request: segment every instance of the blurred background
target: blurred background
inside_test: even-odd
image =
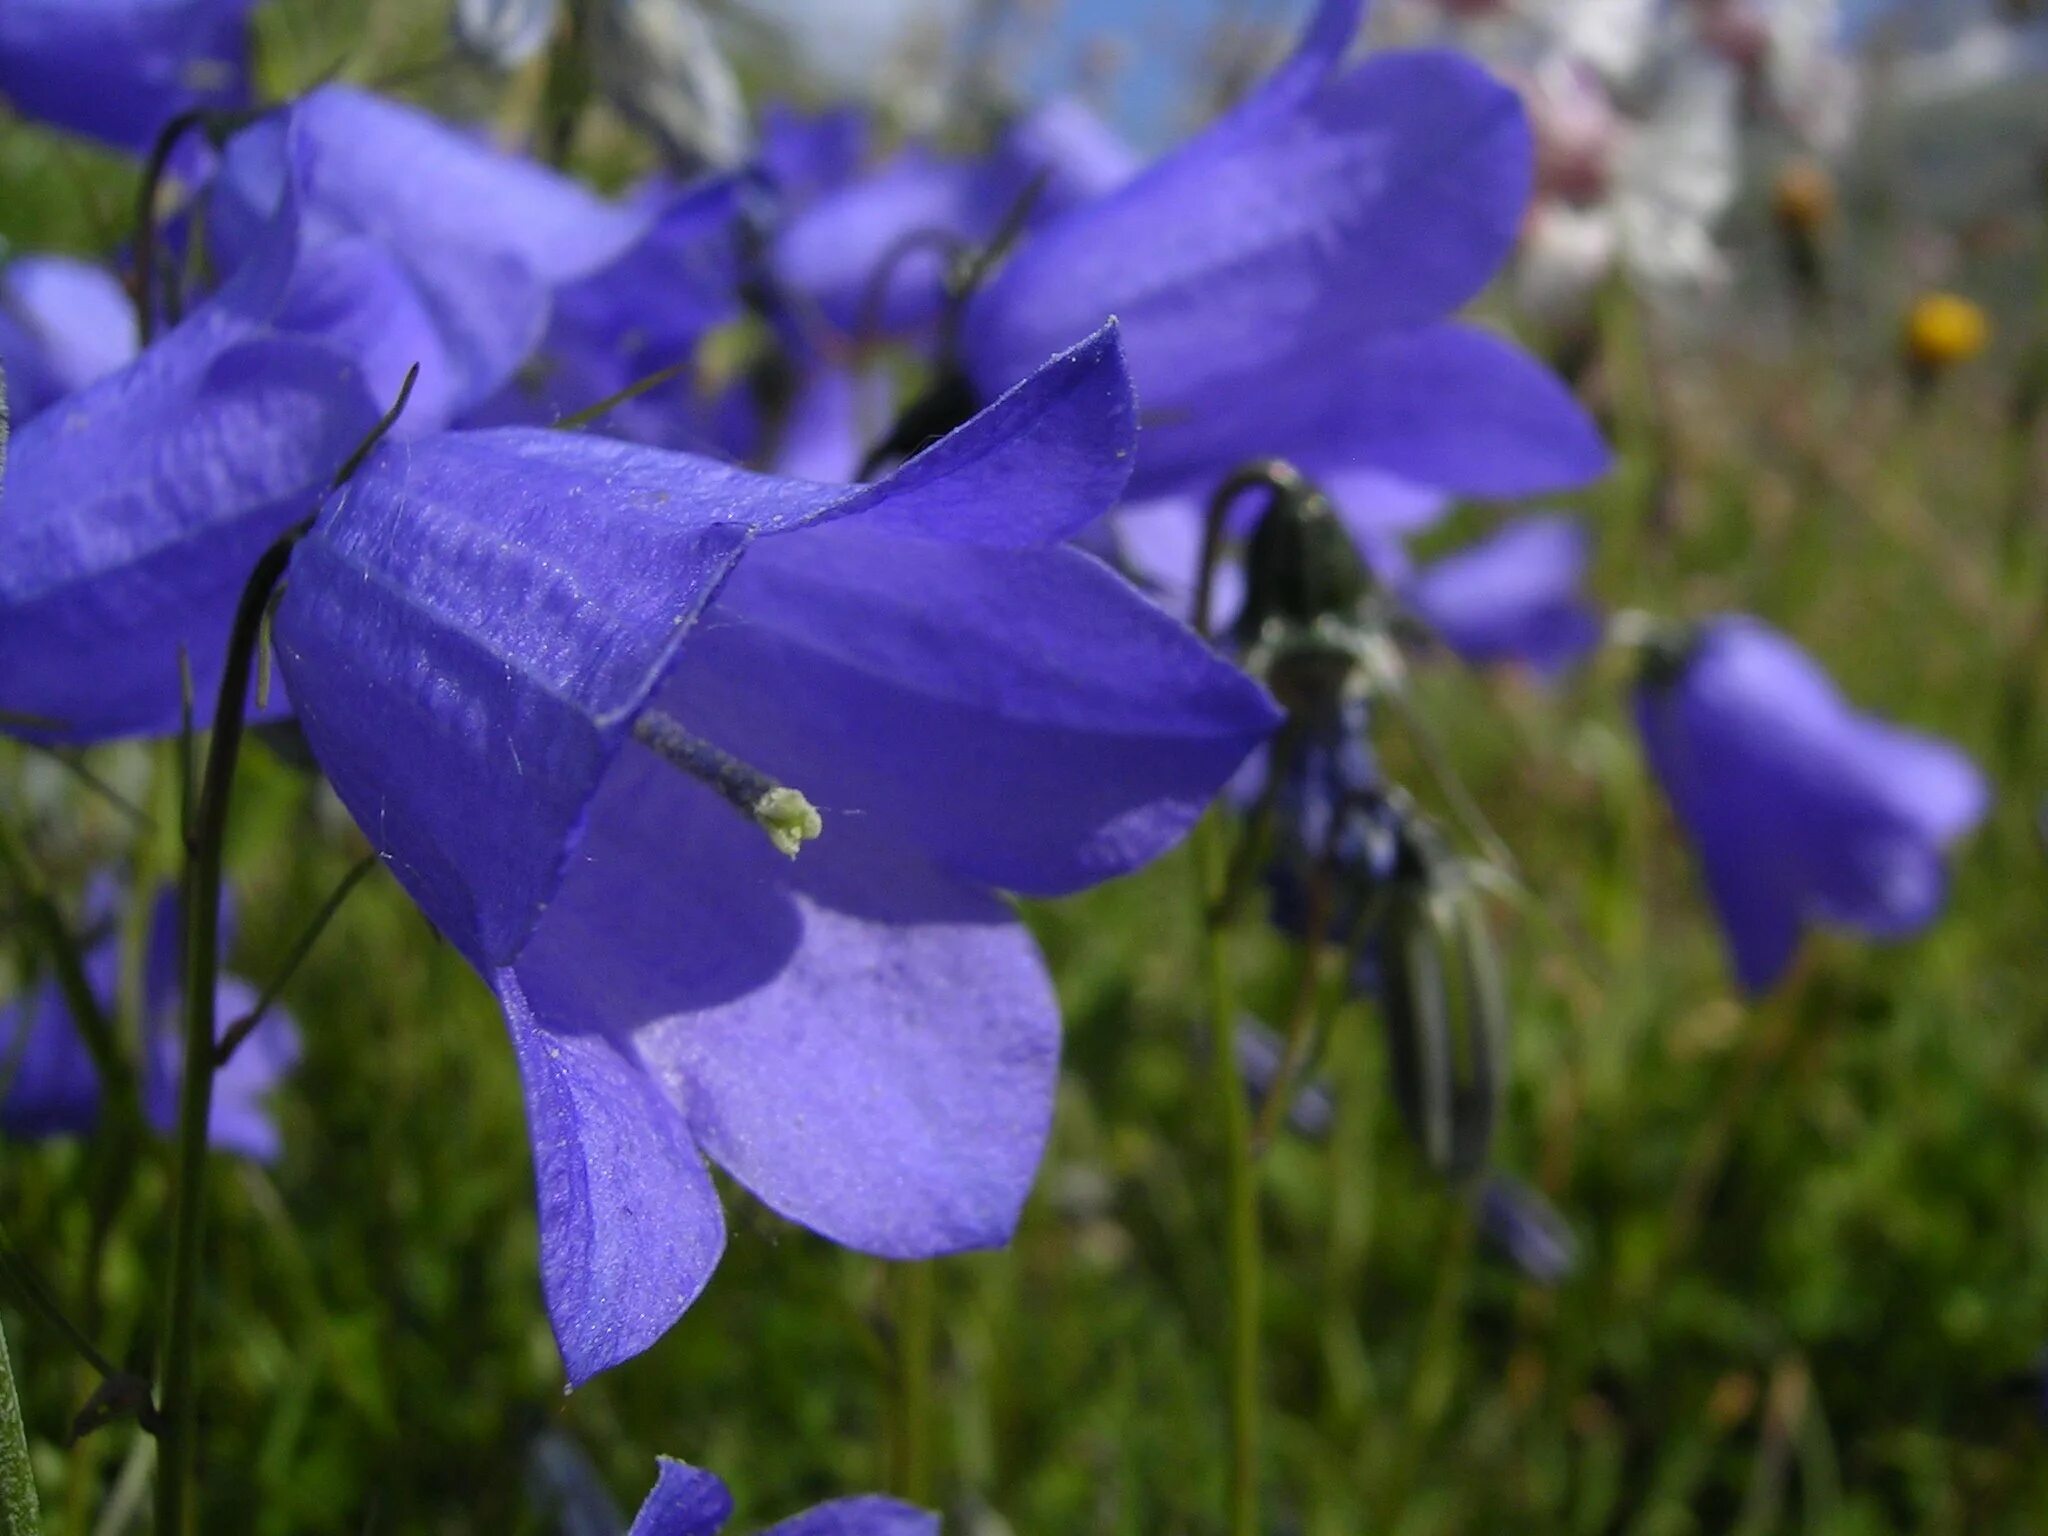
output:
[[[1568,499],[1597,532],[1596,596],[1678,615],[1753,611],[1799,638],[1859,702],[1965,745],[1997,784],[1992,821],[1958,856],[1948,918],[1906,946],[1814,940],[1795,984],[1754,1008],[1738,1002],[1689,862],[1632,744],[1622,672],[1602,664],[1558,682],[1432,667],[1418,680],[1424,709],[1518,860],[1535,899],[1500,925],[1514,1003],[1514,1079],[1501,1159],[1569,1228],[1519,1250],[1419,1165],[1395,1118],[1372,1008],[1346,1005],[1318,1073],[1327,1113],[1267,1158],[1268,1528],[1308,1536],[2033,1533],[2048,1522],[2048,859],[2039,812],[2048,789],[2048,464],[2048,15],[2020,0],[1849,0],[1812,11],[1802,82],[1758,94],[1720,146],[1665,128],[1656,73],[1619,69],[1611,107],[1647,199],[1588,265],[1541,271],[1537,244],[1482,308],[1558,361],[1601,414],[1621,457],[1605,482]],[[891,1390],[883,1268],[779,1222],[729,1186],[730,1249],[703,1302],[655,1349],[568,1397],[539,1299],[531,1170],[515,1071],[492,998],[381,877],[353,897],[289,991],[307,1056],[278,1097],[282,1160],[221,1164],[207,1305],[212,1528],[256,1532],[586,1532],[639,1500],[658,1452],[719,1470],[756,1524],[817,1499],[882,1484]],[[1014,1248],[939,1264],[937,1492],[959,1536],[1202,1536],[1223,1504],[1221,1193],[1209,1148],[1191,874],[1181,860],[1033,915],[1067,1003],[1066,1069],[1053,1147]],[[1073,94],[1142,156],[1174,144],[1286,52],[1309,7],[1227,0],[705,0],[746,121],[764,103],[866,102],[888,143],[916,136],[972,153],[1008,113]],[[546,57],[501,72],[451,57],[447,9],[415,0],[277,0],[256,13],[260,80],[280,98],[335,70],[517,141],[541,113]],[[234,969],[265,977],[360,850],[331,796],[288,758],[258,748],[248,767],[230,854],[241,914]],[[5,1309],[51,1531],[133,1530],[148,1442],[122,1429],[63,1444],[93,1379],[31,1321]],[[0,122],[0,234],[13,250],[116,251],[132,223],[134,163],[39,128]],[[61,1290],[93,1243],[75,1143],[8,1144],[0,1214]],[[132,829],[58,763],[0,744],[9,816],[63,823],[52,872],[71,891],[127,847]],[[105,1248],[93,1328],[117,1357],[146,1361],[158,1305],[161,1168]],[[1473,46],[1504,72],[1531,66],[1546,7],[1383,1],[1368,44]],[[1928,378],[1904,340],[1915,301],[1941,290],[1980,306],[1987,346]],[[651,167],[642,141],[598,104],[577,124],[569,162],[609,189]],[[1233,939],[1252,1010],[1278,1020],[1294,970],[1280,938],[1248,928]],[[152,749],[96,753],[92,769],[127,795],[150,793]],[[1420,542],[1424,555],[1465,542],[1503,509],[1465,506]],[[1787,185],[1811,172],[1818,212]]]

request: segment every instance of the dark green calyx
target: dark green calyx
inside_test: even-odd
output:
[[[1245,555],[1246,600],[1237,623],[1237,639],[1248,646],[1274,622],[1303,629],[1326,617],[1349,617],[1356,613],[1373,589],[1372,577],[1327,497],[1305,480],[1274,481],[1272,498],[1253,530]]]

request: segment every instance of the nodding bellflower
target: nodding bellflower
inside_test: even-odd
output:
[[[77,1021],[56,979],[44,978],[29,992],[0,1010],[0,1130],[20,1139],[89,1135],[101,1112],[100,1080]],[[215,1148],[265,1162],[275,1161],[282,1151],[278,1129],[264,1101],[297,1064],[301,1049],[297,1028],[282,1009],[273,1007],[216,1074],[208,1137]],[[167,1137],[175,1129],[183,1047],[181,933],[176,899],[167,893],[155,902],[145,950],[141,1023],[143,1035],[140,1082],[143,1113],[153,1129]],[[95,935],[82,956],[85,976],[103,1012],[113,1015],[121,961],[119,934],[109,922]],[[240,978],[223,974],[217,988],[216,1015],[223,1034],[258,1005],[258,990]],[[94,904],[110,917],[113,903],[100,898]]]
[[[0,6],[0,93],[18,112],[135,153],[147,151],[171,119],[190,110],[243,108],[250,100],[248,16],[259,0],[9,0]]]
[[[1545,368],[1501,338],[1448,318],[1492,278],[1509,256],[1532,186],[1531,134],[1516,94],[1465,57],[1444,51],[1383,54],[1342,69],[1364,0],[1324,0],[1294,57],[1215,124],[1114,190],[1065,210],[1031,231],[963,313],[960,363],[983,399],[1022,376],[1041,358],[1114,315],[1122,325],[1146,416],[1133,497],[1204,491],[1243,462],[1267,455],[1290,459],[1345,502],[1345,474],[1366,469],[1453,493],[1503,499],[1581,484],[1605,471],[1608,453],[1586,413]]]
[[[1581,590],[1591,555],[1591,540],[1584,526],[1568,516],[1540,515],[1510,521],[1483,541],[1431,563],[1413,575],[1400,590],[1403,601],[1458,657],[1475,664],[1517,663],[1546,678],[1558,675],[1598,646],[1604,630],[1600,616],[1582,599]]]
[[[1856,712],[1812,659],[1781,634],[1752,617],[1724,616],[1706,622],[1674,646],[1651,646],[1635,699],[1637,723],[1649,762],[1696,853],[1743,989],[1759,995],[1783,977],[1809,922],[1844,927],[1878,939],[1903,938],[1933,921],[1946,897],[1944,850],[1980,822],[1987,809],[1988,785],[1967,757],[1947,743]]]
[[[5,368],[10,416],[18,428],[43,409],[132,361],[138,347],[134,306],[115,274],[100,266],[64,256],[32,255],[10,260],[0,272],[0,366]]]
[[[295,552],[275,629],[283,673],[312,751],[385,862],[500,998],[523,1076],[537,1168],[546,1297],[572,1383],[647,1348],[707,1283],[724,1238],[708,1157],[780,1214],[859,1250],[906,1259],[996,1244],[1011,1234],[1048,1130],[1059,1040],[1054,997],[1030,936],[993,890],[1057,895],[1134,868],[1180,837],[1278,716],[1262,691],[1066,539],[1113,503],[1128,471],[1135,414],[1113,329],[1101,332],[880,483],[824,486],[580,434],[506,428],[380,445]]]
[[[724,1482],[715,1475],[676,1460],[660,1457],[657,1483],[638,1512],[626,1536],[719,1536],[733,1512],[733,1502]],[[870,1495],[834,1500],[762,1530],[758,1536],[938,1536],[940,1523],[938,1516],[890,1498]]]
[[[377,408],[352,360],[329,343],[289,332],[287,310],[304,268],[297,204],[287,197],[254,240],[249,254],[225,286],[134,360],[39,413],[16,433],[6,467],[5,516],[0,518],[0,710],[49,723],[36,732],[45,739],[84,742],[175,731],[181,715],[180,655],[188,656],[202,710],[214,699],[233,609],[249,570],[265,547],[314,508],[315,495],[376,420]]]

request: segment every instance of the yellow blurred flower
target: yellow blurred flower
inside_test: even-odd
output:
[[[1982,307],[1956,294],[1937,292],[1921,296],[1908,312],[1902,340],[1907,365],[1918,376],[1931,379],[1983,352],[1990,338],[1990,323]]]

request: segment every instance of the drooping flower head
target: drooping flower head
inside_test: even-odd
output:
[[[1636,717],[1648,759],[1697,855],[1743,989],[1761,994],[1784,976],[1807,924],[1845,927],[1879,940],[1906,937],[1934,920],[1946,896],[1943,852],[1984,817],[1989,793],[1983,777],[1965,756],[1947,743],[1882,722],[1853,709],[1817,665],[1786,637],[1751,617],[1725,616],[1699,625],[1687,642],[1651,659],[1636,693]]]
[[[0,1130],[22,1139],[90,1135],[102,1114],[99,1076],[79,1025],[56,979],[45,976],[29,993],[0,1008]],[[208,1134],[214,1147],[262,1161],[274,1161],[282,1152],[278,1130],[265,1100],[297,1064],[301,1049],[295,1024],[280,1008],[272,1007],[216,1074]],[[175,1129],[182,1065],[181,927],[176,899],[167,892],[154,904],[144,961],[141,1023],[143,1034],[139,1079],[143,1114],[153,1129],[167,1137]],[[112,1017],[118,989],[120,940],[110,920],[96,930],[82,957],[86,978],[103,1013]],[[222,1035],[257,1007],[258,989],[238,977],[223,975],[217,987],[216,1015]],[[101,900],[102,916],[111,917],[112,904]]]
[[[499,995],[521,1064],[536,1155],[547,1297],[572,1381],[636,1353],[660,1335],[706,1283],[724,1238],[706,1157],[784,1215],[864,1252],[912,1258],[1004,1241],[1015,1222],[1047,1129],[1057,1048],[1054,1000],[1030,938],[990,888],[1058,894],[1133,868],[1179,837],[1276,717],[1260,691],[1065,539],[1108,507],[1127,473],[1134,417],[1114,335],[1105,331],[879,484],[854,488],[780,480],[615,441],[518,429],[442,435],[379,447],[296,552],[276,626],[284,676],[313,752],[387,865]]]

